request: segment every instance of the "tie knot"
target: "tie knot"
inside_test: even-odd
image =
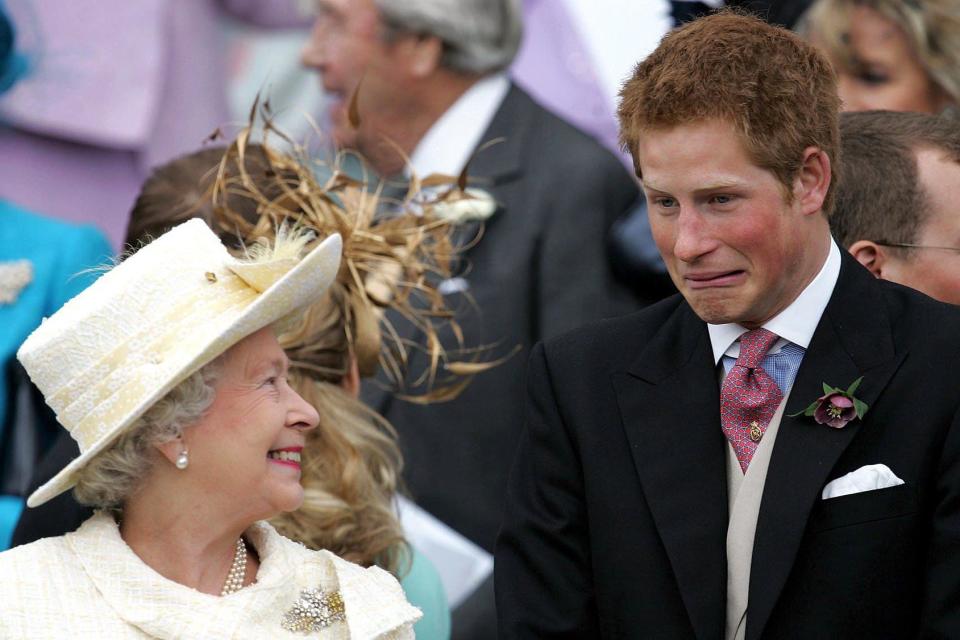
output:
[[[747,332],[740,337],[740,354],[735,364],[752,369],[756,368],[762,360],[764,356],[778,338],[776,334],[768,330],[762,328]]]

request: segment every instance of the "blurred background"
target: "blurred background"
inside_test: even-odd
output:
[[[218,126],[226,137],[246,121],[255,95],[268,96],[282,126],[297,141],[314,135],[313,120],[323,129],[324,100],[317,74],[300,66],[300,52],[309,37],[313,8],[310,0],[141,0],[133,4],[119,0],[6,0],[6,8],[17,29],[17,48],[25,58],[26,69],[14,88],[0,99],[0,163],[0,196],[50,216],[97,225],[118,249],[135,194],[151,168],[198,147]],[[616,150],[615,100],[620,83],[635,63],[649,53],[672,24],[670,3],[664,0],[524,0],[525,38],[510,75],[541,103]]]

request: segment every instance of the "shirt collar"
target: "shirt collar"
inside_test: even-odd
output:
[[[809,346],[810,341],[831,296],[839,276],[841,261],[840,249],[831,237],[830,247],[826,261],[817,275],[791,304],[779,314],[761,326],[776,334],[781,338],[772,350],[778,350],[783,341],[789,341],[805,349]],[[742,334],[749,330],[737,323],[707,324],[715,365],[725,353],[736,357],[737,353],[727,353]]]
[[[484,134],[510,88],[510,82],[505,73],[496,73],[480,79],[458,98],[433,124],[417,145],[412,154],[406,172],[413,171],[420,178],[436,173],[456,176],[461,172]]]

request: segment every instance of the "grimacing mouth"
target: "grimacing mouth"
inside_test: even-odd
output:
[[[734,269],[734,270],[711,272],[684,274],[683,279],[698,283],[707,283],[729,277],[744,274],[746,270],[740,269]]]

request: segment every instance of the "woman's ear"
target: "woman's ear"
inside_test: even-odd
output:
[[[354,398],[358,398],[360,391],[360,376],[356,358],[351,354],[348,370],[341,380],[340,384],[343,389]]]
[[[163,443],[154,445],[160,454],[170,462],[170,464],[176,466],[178,460],[187,449],[185,442],[182,435],[176,438]]]
[[[887,258],[886,254],[881,246],[869,240],[858,240],[849,247],[849,251],[857,261],[869,270],[876,278],[882,278],[884,268]]]

